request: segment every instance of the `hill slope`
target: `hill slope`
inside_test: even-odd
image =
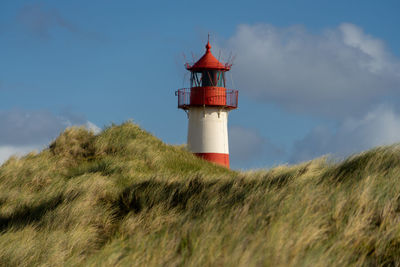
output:
[[[12,158],[0,167],[0,261],[2,265],[29,266],[41,264],[52,265],[197,265],[261,266],[266,265],[334,265],[365,264],[400,265],[400,146],[394,146],[374,149],[335,164],[320,159],[294,166],[283,166],[264,171],[242,172],[230,171],[196,158],[180,147],[168,146],[133,124],[108,127],[98,137],[80,128],[68,128],[44,152],[29,155],[20,159]]]

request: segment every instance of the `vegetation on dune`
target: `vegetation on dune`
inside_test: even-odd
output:
[[[322,158],[294,166],[281,166],[268,170],[242,172],[228,170],[196,158],[181,147],[166,145],[131,122],[118,126],[111,126],[96,136],[82,128],[68,128],[45,151],[20,158],[11,158],[0,167],[0,265],[22,266],[43,265],[104,265],[108,266],[155,265],[192,265],[263,266],[286,265],[338,266],[347,265],[400,265],[400,146],[394,146],[377,148],[352,157],[340,163],[331,163]]]

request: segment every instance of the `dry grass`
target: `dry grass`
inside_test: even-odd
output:
[[[97,136],[80,128],[71,128],[65,131],[46,151],[21,158],[10,158],[0,169],[0,265],[19,266],[45,265],[166,266],[287,266],[400,265],[400,146],[376,148],[338,163],[329,163],[324,158],[293,166],[282,166],[269,170],[242,172],[230,171],[196,158],[182,148],[167,145],[130,122],[119,126],[110,127]]]

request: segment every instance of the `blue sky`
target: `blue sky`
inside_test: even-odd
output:
[[[230,113],[229,124],[232,168],[269,167],[278,164],[299,162],[327,154],[342,157],[379,145],[400,142],[400,111],[397,107],[400,98],[400,54],[399,49],[400,1],[148,1],[0,1],[0,160],[4,161],[10,154],[21,154],[33,149],[42,149],[66,127],[72,125],[86,125],[93,128],[122,122],[131,119],[167,143],[176,144],[186,143],[187,119],[183,111],[177,109],[177,100],[173,92],[186,85],[183,81],[186,71],[184,67],[185,59],[192,62],[192,53],[197,57],[201,56],[209,33],[214,54],[226,59],[231,52],[235,55],[230,86],[240,91],[239,109]]]

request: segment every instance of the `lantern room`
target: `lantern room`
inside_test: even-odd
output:
[[[191,88],[196,87],[216,86],[219,87],[226,87],[225,79],[225,75],[224,71],[218,70],[205,70],[199,71],[200,70],[191,72],[191,76],[190,81]]]
[[[226,81],[225,72],[229,71],[231,66],[230,64],[222,64],[211,52],[211,46],[209,41],[206,46],[206,52],[194,65],[186,64],[186,69],[191,72],[190,81],[190,88],[179,89],[176,93],[178,97],[178,108],[187,109],[191,106],[217,106],[221,108],[233,109],[237,108],[238,92],[235,90],[226,89]]]

